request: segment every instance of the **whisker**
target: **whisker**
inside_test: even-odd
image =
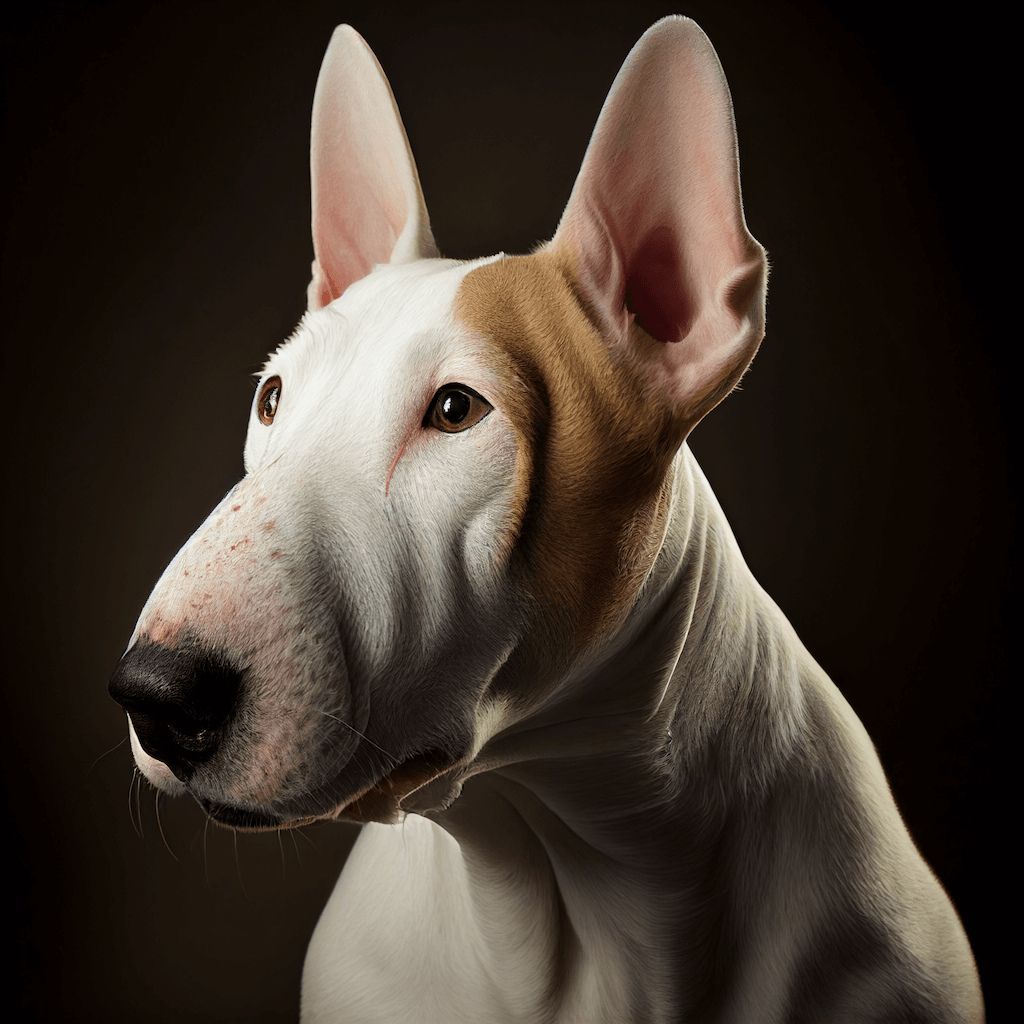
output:
[[[390,751],[371,740],[363,733],[347,722],[332,713],[317,709],[313,709],[325,717],[342,725],[365,742],[371,745],[390,758],[396,757]]]
[[[319,854],[320,850],[316,843],[308,833],[307,828],[299,828],[297,829],[290,829],[289,832],[296,847],[297,854],[298,852],[297,840],[299,836],[303,837],[313,848]]]
[[[156,790],[155,807],[156,819],[160,835],[167,850],[176,861],[179,859],[170,847],[164,832],[160,815],[160,805],[163,794]]]
[[[253,902],[247,890],[242,876],[238,851],[238,831],[232,828],[231,832],[233,841],[236,869],[236,874],[245,899],[251,905]]]
[[[207,887],[210,887],[209,865],[208,846],[208,837],[210,822],[211,819],[207,816],[205,819],[203,831],[203,846],[204,874]]]
[[[91,773],[98,763],[110,754],[119,749],[124,743],[128,741],[127,733],[119,742],[102,754],[97,757],[92,763],[87,771],[87,775]]]
[[[129,784],[128,804],[129,816],[134,830],[140,839],[144,839],[144,834],[142,829],[141,814],[136,818],[136,809],[133,800],[137,785],[141,785],[139,769],[134,768],[132,777]]]
[[[141,794],[142,788],[146,780],[140,771],[136,769],[135,776],[135,810],[139,826],[140,834],[144,840],[144,821],[141,802]]]

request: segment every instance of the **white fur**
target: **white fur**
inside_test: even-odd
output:
[[[630,1022],[979,1021],[983,1014],[970,949],[951,905],[908,837],[865,729],[747,569],[719,505],[685,444],[666,468],[659,513],[642,506],[645,551],[620,553],[643,567],[634,587],[578,648],[512,554],[520,542],[522,485],[538,454],[514,417],[525,382],[498,341],[466,324],[458,302],[469,276],[497,267],[502,256],[465,263],[435,259],[414,165],[380,67],[352,29],[339,28],[326,57],[313,116],[315,261],[308,316],[263,371],[283,383],[277,413],[268,427],[253,408],[245,454],[246,475],[171,563],[144,609],[123,665],[144,665],[118,692],[134,716],[131,744],[141,771],[160,790],[192,793],[214,817],[291,825],[314,818],[369,817],[313,936],[303,976],[303,1022],[607,1024]],[[743,222],[729,96],[710,42],[691,22],[667,18],[638,43],[613,88],[562,224],[547,251],[565,259],[617,373],[641,381],[651,405],[691,427],[730,389],[752,357],[763,329],[764,256]],[[197,695],[140,659],[146,654],[230,667],[239,691],[203,758],[180,754],[178,773],[146,750],[135,725]],[[468,430],[447,434],[424,424],[436,392],[455,381],[484,397],[494,409]],[[592,475],[613,464],[621,438],[611,431]],[[569,321],[549,325],[555,339],[581,329]],[[666,239],[652,258],[646,243],[665,224]]]

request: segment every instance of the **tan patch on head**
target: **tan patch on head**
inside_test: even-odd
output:
[[[519,438],[512,536],[516,554],[532,592],[582,646],[627,612],[656,554],[665,522],[662,493],[671,461],[684,437],[684,427],[621,355],[613,355],[580,305],[571,261],[563,255],[548,252],[489,263],[466,274],[456,300],[456,314],[468,328],[491,341],[499,352],[506,385],[499,399]]]

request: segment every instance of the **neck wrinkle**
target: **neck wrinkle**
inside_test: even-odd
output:
[[[745,791],[753,778],[761,785],[771,774],[758,755],[775,757],[796,731],[800,700],[794,682],[801,647],[786,619],[753,578],[715,496],[686,445],[674,463],[670,519],[652,569],[628,617],[608,639],[567,674],[545,708],[493,738],[477,758],[470,775],[494,769],[530,789],[546,803],[571,816],[577,807],[607,823],[617,815],[632,819],[637,811],[671,816],[683,788],[738,784]],[[593,759],[600,758],[602,769],[594,770]]]
[[[713,777],[727,800],[734,785],[746,801],[751,786],[763,790],[792,753],[804,719],[801,681],[808,671],[820,673],[780,609],[755,579],[745,561],[724,514],[697,463],[690,455],[687,461],[694,482],[689,498],[695,511],[686,549],[687,574],[697,581],[689,628],[665,695],[680,785],[701,787]]]
[[[479,872],[508,871],[508,837],[522,835],[534,879],[547,879],[543,918],[557,938],[559,970],[572,980],[566,991],[589,990],[603,971],[619,985],[674,992],[683,958],[710,976],[715,935],[726,909],[725,882],[739,825],[730,817],[744,792],[771,785],[775,769],[768,763],[779,717],[792,713],[793,669],[803,651],[784,618],[753,579],[715,497],[691,453],[684,447],[674,465],[669,522],[651,571],[627,619],[603,645],[561,681],[557,702],[491,741],[473,767],[482,777],[466,779],[466,797],[491,793],[492,817],[483,822],[458,800],[449,811],[430,816],[455,834]],[[685,934],[682,952],[670,955],[670,935]],[[648,1019],[658,1019],[658,1009],[651,1005]]]

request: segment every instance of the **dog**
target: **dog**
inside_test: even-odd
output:
[[[245,450],[246,474],[170,564],[146,605],[109,689],[128,714],[132,750],[141,773],[163,793],[192,795],[214,821],[236,829],[281,829],[327,819],[364,825],[311,941],[303,976],[304,1022],[920,1022],[982,1021],[982,1000],[969,944],[951,903],[911,842],[864,727],[747,568],[720,507],[685,442],[689,433],[740,381],[763,336],[767,259],[744,223],[731,99],[716,53],[695,22],[674,16],[654,24],[629,55],[607,99],[553,240],[532,254],[461,262],[439,258],[402,123],[380,64],[351,27],[335,30],[317,83],[312,124],[313,269],[306,317],[266,366],[254,400]]]

